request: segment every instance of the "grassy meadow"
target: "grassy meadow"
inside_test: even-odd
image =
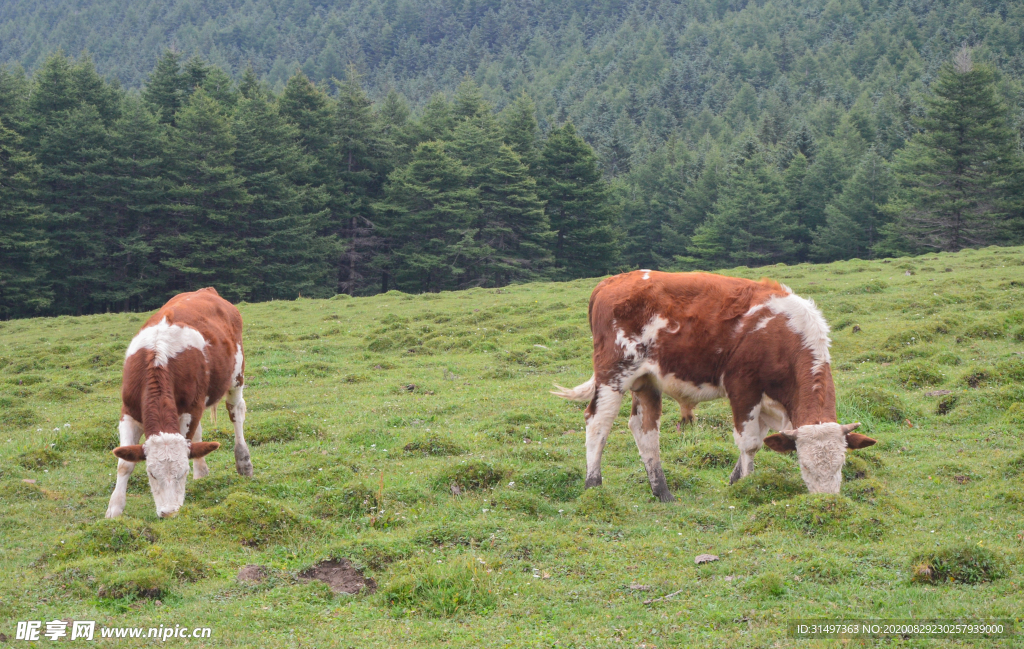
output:
[[[586,303],[597,280],[412,296],[395,292],[372,297],[240,305],[245,320],[247,431],[256,476],[246,480],[235,474],[229,421],[222,407],[216,424],[204,415],[204,438],[225,444],[208,458],[210,477],[189,483],[185,507],[176,519],[157,520],[143,466],[132,477],[123,519],[102,520],[114,481],[121,366],[125,349],[146,313],[0,322],[0,640],[13,646],[16,621],[70,619],[115,626],[211,626],[212,639],[168,642],[196,646],[325,647],[748,647],[831,646],[837,642],[787,638],[786,622],[797,619],[1022,618],[1024,572],[1024,248],[987,249],[906,259],[727,270],[725,274],[775,278],[817,302],[833,327],[833,360],[842,422],[858,421],[878,445],[849,455],[841,497],[808,496],[794,458],[761,450],[754,475],[731,488],[726,480],[737,458],[726,401],[700,405],[695,424],[677,433],[678,407],[666,401],[661,444],[666,474],[677,503],[655,503],[626,422],[627,398],[604,455],[604,487],[583,492],[583,407],[548,395],[552,383],[574,386],[591,375]],[[339,594],[300,573],[323,560],[347,558],[377,585],[355,595]],[[262,581],[239,582],[237,573],[246,565],[264,566]],[[960,640],[911,640],[899,646],[947,646]],[[95,646],[163,644],[143,639],[95,642]],[[985,640],[985,647],[1020,646],[1021,639]],[[707,552],[721,559],[697,566],[694,557]]]

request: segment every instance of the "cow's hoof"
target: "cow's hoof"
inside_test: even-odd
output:
[[[198,480],[207,477],[209,474],[209,470],[208,466],[204,464],[200,466],[198,465],[194,466],[193,479]]]
[[[671,493],[667,491],[661,494],[654,494],[662,503],[674,502],[676,499]]]
[[[112,509],[108,508],[105,514],[105,518],[110,519],[117,518],[121,516],[123,510],[119,511]]]
[[[248,461],[244,463],[236,463],[236,469],[239,475],[246,477],[253,477],[253,468],[252,463]]]
[[[585,482],[585,488],[590,488],[602,485],[602,479],[599,475],[598,477],[588,477]]]

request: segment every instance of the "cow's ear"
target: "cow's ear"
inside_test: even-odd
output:
[[[795,431],[784,431],[765,437],[763,441],[765,445],[772,450],[781,453],[788,453],[796,450],[795,438],[786,433],[792,433]]]
[[[851,433],[846,436],[847,446],[850,449],[858,449],[868,447],[876,444],[876,440],[858,433]]]
[[[145,460],[145,451],[143,445],[127,445],[118,447],[112,450],[113,454],[120,459],[130,462],[137,463]]]
[[[192,442],[190,448],[189,459],[196,459],[201,458],[219,448],[221,444],[218,442]]]

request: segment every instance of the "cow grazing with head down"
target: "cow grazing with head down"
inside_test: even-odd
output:
[[[244,361],[242,342],[242,320],[237,308],[219,296],[214,288],[205,288],[198,291],[175,296],[147,321],[128,347],[123,372],[120,444],[113,452],[119,459],[116,485],[106,513],[107,518],[119,517],[125,508],[127,483],[136,463],[145,461],[157,512],[160,517],[174,516],[184,501],[189,458],[193,460],[193,478],[200,479],[210,472],[203,457],[218,448],[219,442],[202,442],[201,416],[204,410],[225,397],[229,417],[234,424],[236,469],[242,476],[251,476],[253,470],[243,432],[246,407],[243,397]],[[144,433],[146,442],[138,444]]]
[[[611,277],[597,285],[590,298],[589,317],[593,338],[593,377],[574,389],[561,388],[552,394],[572,400],[590,402],[586,412],[587,488],[601,484],[601,455],[626,390],[632,390],[632,410],[629,423],[654,494],[662,501],[672,500],[660,461],[659,434],[663,393],[679,402],[685,417],[698,402],[728,397],[734,418],[734,439],[741,452],[730,483],[752,472],[754,455],[763,444],[780,453],[796,450],[803,478],[810,492],[839,493],[846,450],[867,447],[876,441],[852,431],[860,424],[838,425],[830,363],[828,325],[813,303],[794,294],[789,288],[767,279],[759,282],[704,273],[669,273],[640,270]],[[769,427],[780,432],[766,437]]]

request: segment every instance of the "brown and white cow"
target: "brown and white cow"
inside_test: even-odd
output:
[[[117,482],[106,513],[107,518],[119,517],[125,508],[127,483],[136,463],[145,461],[157,512],[160,517],[173,516],[183,504],[189,459],[194,459],[193,479],[205,477],[209,472],[204,456],[221,446],[216,442],[202,442],[201,418],[204,410],[225,398],[230,419],[234,423],[236,469],[242,476],[251,476],[253,470],[243,431],[246,407],[243,397],[244,361],[242,342],[242,319],[236,307],[219,296],[214,288],[176,295],[147,321],[128,346],[123,372],[120,446],[112,451],[118,458]],[[143,433],[146,442],[138,444]]]
[[[601,455],[626,390],[632,390],[632,412],[629,422],[654,494],[662,501],[672,500],[660,461],[659,435],[663,393],[679,401],[685,418],[697,403],[727,396],[734,415],[734,439],[741,452],[730,483],[752,472],[754,455],[763,443],[780,452],[797,451],[802,476],[810,492],[838,493],[846,450],[871,446],[876,440],[852,432],[860,424],[836,424],[835,391],[830,368],[828,325],[813,302],[795,295],[789,288],[767,278],[759,282],[704,273],[669,273],[640,270],[611,277],[597,285],[590,298],[589,317],[593,338],[593,377],[574,389],[559,388],[555,395],[575,401],[590,401],[586,414],[587,488],[601,484]],[[769,427],[780,433],[766,437]]]

